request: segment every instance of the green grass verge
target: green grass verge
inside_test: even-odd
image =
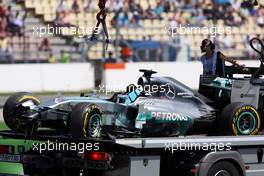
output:
[[[5,123],[1,121],[0,124],[0,130],[3,130],[8,129],[8,128]]]

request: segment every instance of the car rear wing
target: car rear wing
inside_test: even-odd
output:
[[[230,66],[225,66],[225,73],[228,78],[233,78],[234,73],[235,74],[239,74],[252,75],[258,71],[258,75],[264,75],[264,69],[257,67],[245,67],[245,69],[242,69],[238,67]]]

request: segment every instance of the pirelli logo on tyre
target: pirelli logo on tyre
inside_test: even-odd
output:
[[[254,107],[249,105],[247,105],[237,108],[232,119],[232,129],[234,134],[237,135],[255,135],[259,132],[261,123],[260,121],[260,117],[258,112]]]
[[[84,117],[83,126],[83,132],[85,137],[89,136],[92,137],[99,137],[101,135],[100,133],[102,121],[101,116],[102,118],[102,111],[100,107],[94,104],[90,105],[86,108]],[[93,127],[96,125],[92,123],[96,123],[97,126],[96,127],[97,129],[92,130],[94,131],[90,131],[93,129],[90,129],[92,125]],[[89,135],[86,134],[89,133]]]

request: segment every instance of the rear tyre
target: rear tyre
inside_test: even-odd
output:
[[[210,169],[208,173],[208,176],[239,176],[239,172],[237,168],[231,163],[226,161],[221,161],[213,165]]]
[[[9,128],[15,132],[25,132],[26,128],[27,128],[25,124],[24,125],[23,120],[20,115],[20,114],[24,112],[20,110],[19,111],[17,105],[30,100],[35,105],[39,105],[40,103],[39,99],[32,95],[32,94],[25,92],[18,92],[20,93],[16,93],[10,96],[5,103],[3,109],[3,117],[6,124]],[[37,128],[36,124],[35,126],[34,124],[34,130],[38,129]]]
[[[70,130],[71,134],[75,137],[82,137],[99,138],[101,137],[102,129],[102,113],[100,109],[97,105],[93,104],[82,103],[78,103],[74,108],[71,114],[70,121]]]
[[[246,105],[242,103],[231,103],[224,108],[220,117],[220,119],[218,119],[219,132],[220,134],[229,135],[255,135],[259,133],[261,126],[261,121],[260,116],[258,112],[254,107],[250,105]]]

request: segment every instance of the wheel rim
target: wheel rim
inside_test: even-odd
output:
[[[256,121],[255,117],[252,113],[248,112],[244,112],[240,114],[237,121],[237,125],[238,131],[242,134],[247,135],[251,133],[255,129]]]
[[[98,137],[98,134],[99,136],[101,126],[100,125],[101,121],[100,123],[101,119],[100,121],[100,116],[101,115],[95,114],[91,116],[89,122],[89,127],[88,125],[89,129],[89,133],[91,137]]]
[[[215,175],[214,173],[214,176],[231,176],[231,175],[228,171],[224,170],[222,170],[218,171]]]

